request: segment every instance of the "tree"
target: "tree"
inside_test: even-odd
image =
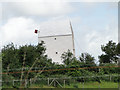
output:
[[[6,72],[7,70],[8,75],[3,75],[4,80],[7,80],[8,76],[10,78],[19,79],[23,80],[33,78],[37,78],[42,72],[41,73],[37,72],[34,72],[30,73],[30,71],[35,69],[36,67],[40,69],[42,69],[48,66],[52,66],[52,60],[47,58],[47,55],[45,55],[45,50],[46,50],[44,46],[44,42],[42,42],[35,46],[33,45],[29,45],[19,46],[18,48],[12,43],[9,44],[5,46],[4,47],[2,50],[2,68],[3,72]],[[17,73],[9,74],[9,72],[23,72],[21,73]]]
[[[95,62],[95,58],[91,55],[88,53],[81,53],[81,57],[80,55],[79,60],[81,62],[80,67],[92,67],[96,66]],[[96,71],[98,69],[93,69],[89,68],[86,70],[92,71]]]
[[[3,70],[6,69],[9,71],[10,68],[14,68],[18,67],[19,69],[19,63],[18,65],[19,59],[18,61],[17,54],[18,50],[16,48],[13,43],[11,43],[5,46],[4,47],[2,50],[2,62]],[[13,64],[13,62],[14,62],[14,63]]]
[[[100,58],[99,62],[102,63],[111,63],[110,58],[110,56],[108,55],[101,54],[103,55],[99,56],[99,60]]]
[[[116,53],[119,58],[120,58],[120,43],[118,43],[116,47]]]
[[[61,57],[63,61],[64,64],[67,65],[71,64],[73,61],[74,57],[71,51],[69,49],[68,51],[63,53]]]
[[[79,58],[80,62],[87,64],[91,65],[89,64],[95,64],[94,60],[95,62],[95,58],[88,53],[81,53],[81,56]]]
[[[0,62],[2,62],[2,53],[0,51]]]
[[[117,61],[116,50],[117,46],[115,42],[111,41],[110,41],[105,45],[101,45],[101,49],[103,53],[104,52],[105,53],[100,56],[99,57],[99,62],[102,63],[116,63]]]

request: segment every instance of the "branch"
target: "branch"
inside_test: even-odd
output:
[[[43,67],[44,68],[40,71],[42,72],[37,73],[37,74],[33,79],[34,82],[38,76],[39,75],[41,74],[46,67],[47,66]]]
[[[22,72],[21,70],[22,74],[21,72],[21,77],[20,81],[22,81],[23,76],[24,72],[23,72],[25,64],[26,54],[26,52],[24,52],[24,56],[23,61]]]
[[[26,78],[25,76],[25,80],[27,80],[29,73],[38,60],[38,58],[36,58],[36,59],[32,65],[27,73]],[[25,83],[25,81],[24,81],[22,85],[26,84]]]

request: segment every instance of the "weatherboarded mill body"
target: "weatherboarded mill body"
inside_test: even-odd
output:
[[[38,31],[38,42],[41,43],[39,42],[44,41],[46,49],[46,53],[48,56],[48,58],[52,58],[53,62],[55,62],[62,63],[61,56],[63,53],[68,51],[68,48],[73,54],[74,55],[75,55],[74,40],[74,36],[72,28],[70,21],[66,20],[62,21],[64,20],[60,21],[51,21],[46,23],[42,23],[40,26],[40,27]]]

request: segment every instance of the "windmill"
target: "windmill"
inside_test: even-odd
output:
[[[74,35],[71,23],[69,20],[59,20],[57,21],[51,21],[45,22],[41,24],[40,23],[40,28],[39,30],[35,30],[35,33],[39,34],[38,35],[38,43],[41,43],[39,42],[44,41],[46,49],[46,53],[48,56],[49,59],[50,57],[53,61],[54,62],[62,63],[61,59],[61,55],[65,52],[67,52],[69,49],[73,54],[75,57],[75,52],[74,39]]]

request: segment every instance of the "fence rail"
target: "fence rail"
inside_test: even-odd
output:
[[[81,67],[77,68],[68,68],[56,69],[52,69],[38,70],[33,70],[29,71],[30,72],[42,72],[40,71],[45,72],[57,71],[70,70],[80,70],[87,69],[91,69],[104,68],[120,68],[120,66],[96,66],[94,67],[85,67],[79,68]],[[0,73],[1,74],[10,74],[19,73],[23,73],[20,71],[16,72],[6,72]],[[28,72],[28,71],[22,71],[24,72]]]
[[[69,85],[72,83],[76,84],[74,83],[77,82],[76,79],[83,79],[85,80],[81,81],[82,85],[82,88],[84,88],[84,84],[86,83],[86,79],[91,78],[91,79],[94,78],[99,78],[106,77],[107,80],[111,82],[113,79],[113,78],[117,77],[118,78],[119,77],[120,79],[120,75],[101,75],[97,76],[95,75],[93,76],[86,76],[72,77],[64,77],[60,78],[56,77],[56,78],[51,77],[47,78],[37,78],[37,79],[33,81],[31,77],[31,79],[23,80],[22,81],[19,79],[17,80],[13,79],[15,80],[4,81],[0,81],[0,84],[1,82],[3,86],[6,85],[10,84],[12,86],[17,86],[15,85],[20,86],[21,84],[21,82],[25,82],[24,85],[24,87],[28,87],[29,86],[30,87],[32,85],[37,84],[41,85],[41,83],[49,87],[52,86],[56,87],[65,88],[69,81]],[[120,90],[120,80],[116,83],[118,83],[118,86],[117,86]],[[101,88],[100,85],[97,87]]]

